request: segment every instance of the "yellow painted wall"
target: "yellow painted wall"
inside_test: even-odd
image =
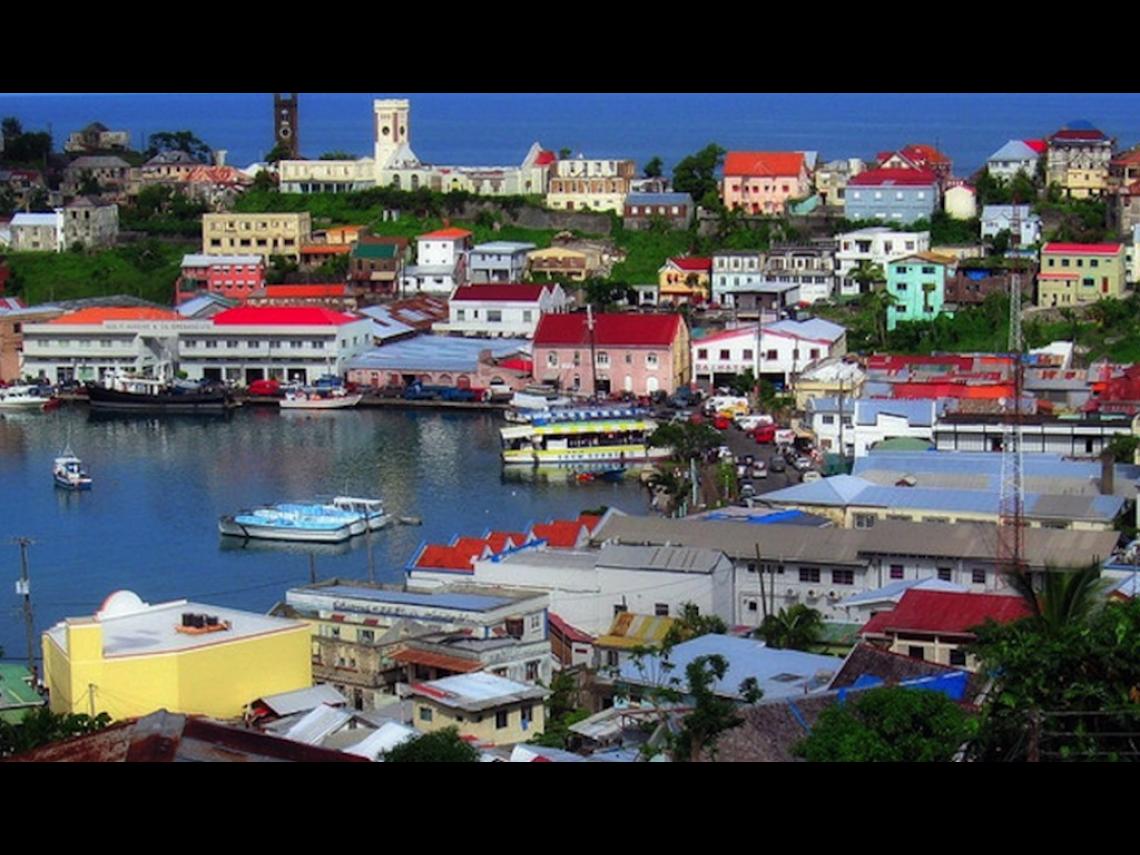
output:
[[[50,706],[54,713],[90,713],[92,691],[95,712],[107,712],[114,720],[144,715],[159,709],[227,718],[241,716],[244,705],[258,697],[312,686],[309,626],[305,625],[257,637],[224,641],[189,650],[167,653],[134,656],[102,657],[102,628],[94,622],[83,626],[69,626],[69,652],[65,652],[45,634],[43,641],[46,680],[51,691]]]
[[[414,706],[413,725],[418,730],[429,733],[455,725],[462,736],[472,736],[481,742],[500,745],[524,742],[544,732],[545,708],[541,698],[531,701],[532,720],[527,730],[521,728],[521,711],[519,703],[508,706],[508,727],[496,728],[496,710],[485,711],[477,716],[470,713],[461,713],[438,704],[424,697],[416,697]],[[424,721],[421,717],[423,709],[430,709],[432,721]]]

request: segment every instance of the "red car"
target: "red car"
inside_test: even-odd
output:
[[[723,416],[716,416],[713,421],[713,425],[717,430],[724,431],[730,427],[732,421],[728,418]]]
[[[775,442],[776,425],[762,425],[756,428],[753,432],[753,437],[758,444],[767,444]]]

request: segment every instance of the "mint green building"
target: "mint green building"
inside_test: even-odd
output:
[[[923,252],[889,262],[886,266],[887,291],[895,298],[895,303],[887,309],[887,330],[894,330],[899,322],[929,321],[941,314],[953,314],[943,311],[946,279],[954,273],[957,261],[952,257],[929,252]]]

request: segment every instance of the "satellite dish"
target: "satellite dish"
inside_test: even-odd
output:
[[[150,606],[143,601],[134,592],[127,590],[115,591],[107,597],[95,615],[96,619],[101,620],[136,613],[144,610]]]

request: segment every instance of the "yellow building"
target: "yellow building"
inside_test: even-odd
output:
[[[590,269],[588,254],[580,251],[561,247],[551,247],[532,251],[527,254],[527,269],[529,278],[539,281],[562,278],[577,281],[584,281],[587,276],[597,271]]]
[[[709,298],[711,275],[711,259],[690,257],[668,258],[665,264],[658,270],[659,302],[679,304],[705,301]]]
[[[1038,276],[1037,305],[1050,307],[1092,302],[1106,297],[1119,298],[1123,296],[1125,277],[1125,259],[1123,243],[1084,244],[1051,242],[1045,245],[1041,252],[1041,262]]]
[[[580,157],[575,159],[560,160],[553,165],[546,196],[546,206],[555,210],[599,211],[613,211],[619,215],[623,212],[626,198],[630,191],[631,182],[636,176],[636,163],[632,160],[587,160]]]
[[[457,727],[461,736],[472,738],[484,744],[505,745],[525,742],[544,732],[545,710],[543,703],[549,692],[540,687],[518,683],[486,672],[475,672],[412,685],[411,690],[415,707],[413,725],[420,731],[428,733],[453,726]]]
[[[267,258],[273,255],[280,255],[299,260],[302,245],[311,243],[311,215],[307,212],[295,213],[260,213],[254,214],[230,213],[204,214],[202,220],[203,254],[210,256],[242,254],[259,254]]]
[[[64,619],[42,635],[45,680],[50,693],[50,709],[56,713],[108,713],[114,720],[139,716],[164,708],[175,713],[208,715],[217,718],[238,718],[246,704],[259,697],[311,686],[310,630],[307,623],[180,600],[151,606],[129,591],[120,591],[109,596],[94,616]]]

